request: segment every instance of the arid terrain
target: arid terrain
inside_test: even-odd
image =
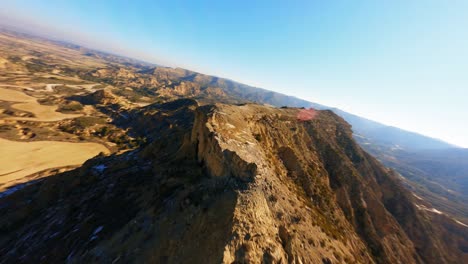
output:
[[[100,129],[107,126],[106,116],[96,110],[94,106],[84,106],[77,102],[72,102],[66,99],[67,96],[84,94],[94,92],[94,87],[103,85],[83,80],[77,77],[60,75],[46,69],[41,70],[43,65],[41,60],[53,62],[55,59],[71,67],[75,66],[76,55],[71,50],[29,39],[23,39],[18,36],[2,33],[0,37],[0,150],[0,164],[2,164],[0,174],[0,191],[36,178],[47,176],[56,169],[66,170],[78,166],[88,159],[100,154],[109,154],[127,147],[120,147],[101,136],[94,135],[92,131],[82,132],[88,127],[98,125]],[[99,63],[80,59],[81,64],[91,67],[102,66]],[[121,135],[126,133],[114,127]]]
[[[51,141],[19,142],[0,139],[0,154],[3,166],[0,169],[0,173],[3,183],[7,183],[46,169],[63,167],[73,165],[80,165],[89,158],[97,155],[102,152],[108,155],[109,150],[100,144],[94,143],[78,143]]]
[[[29,185],[2,200],[0,231],[5,235],[0,241],[0,251],[6,262],[11,260],[79,263],[83,262],[104,263],[184,263],[188,259],[192,263],[463,263],[468,261],[466,252],[468,229],[448,217],[418,209],[417,201],[401,184],[397,176],[364,151],[354,142],[349,125],[330,111],[319,111],[314,119],[303,121],[297,119],[300,108],[275,108],[253,104],[233,105],[220,104],[200,106],[195,100],[182,99],[167,103],[150,105],[129,114],[136,133],[155,139],[143,147],[117,155],[92,159],[79,169],[55,175]],[[138,123],[151,124],[151,127],[137,127]]]
[[[320,105],[224,79],[177,68],[169,68],[92,50],[75,45],[4,30],[0,34],[0,215],[0,263],[188,263],[257,263],[468,263],[468,229],[466,222],[468,209],[461,199],[465,185],[457,185],[465,173],[462,167],[451,180],[452,196],[428,187],[427,181],[417,181],[404,173],[431,167],[417,158],[401,160],[391,149],[397,144],[412,150],[418,141],[436,147],[445,147],[446,143],[414,134],[411,141],[383,141],[409,133],[367,121],[339,110],[331,111]],[[380,164],[389,160],[399,161],[394,163]],[[449,188],[440,182],[441,189]]]

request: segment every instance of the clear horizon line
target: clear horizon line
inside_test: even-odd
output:
[[[319,104],[332,110],[337,109],[380,124],[385,126],[399,129],[416,134],[451,145],[456,148],[468,149],[468,147],[461,146],[433,136],[427,135],[417,131],[400,127],[396,125],[385,123],[369,117],[360,113],[354,113],[354,111],[347,110],[345,107],[331,106],[294,95],[287,94],[283,92],[262,87],[259,85],[248,84],[248,82],[240,81],[236,81],[235,79],[216,74],[209,73],[205,73],[199,70],[193,70],[184,66],[175,64],[169,65],[162,64],[158,62],[141,58],[133,54],[122,54],[126,52],[104,50],[101,48],[93,47],[87,43],[73,40],[60,38],[47,33],[41,34],[36,30],[26,29],[21,26],[16,26],[0,22],[0,28],[4,27],[3,29],[17,33],[30,35],[32,37],[42,38],[48,41],[53,41],[62,42],[83,47],[83,48],[126,58],[157,66],[172,68],[178,68],[214,77],[224,79],[255,88],[273,92],[305,101],[311,103]]]

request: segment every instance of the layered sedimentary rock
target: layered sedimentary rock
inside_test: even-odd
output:
[[[200,106],[194,100],[178,100],[164,104],[152,105],[129,113],[128,127],[132,132],[150,138],[151,142],[138,150],[108,157],[97,157],[76,170],[44,179],[0,200],[0,253],[5,261],[31,262],[35,261],[80,263],[84,262],[119,263],[137,262],[170,263],[461,263],[467,260],[467,229],[446,218],[437,219],[416,209],[412,196],[401,187],[397,177],[359,147],[353,140],[350,125],[330,111],[318,111],[313,119],[304,121],[297,116],[300,109],[281,109],[252,104],[240,105],[221,104]]]

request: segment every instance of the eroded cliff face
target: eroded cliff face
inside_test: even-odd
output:
[[[199,106],[194,100],[180,100],[170,103],[149,106],[131,114],[135,133],[151,134],[152,142],[141,149],[115,156],[97,158],[89,161],[80,169],[43,180],[0,200],[0,212],[4,216],[0,221],[0,252],[6,262],[13,260],[80,263],[84,261],[111,263],[145,262],[160,263],[432,263],[462,263],[466,258],[463,248],[466,243],[466,229],[457,236],[443,228],[452,239],[440,238],[442,228],[430,223],[430,217],[415,208],[411,197],[400,185],[395,176],[355,144],[348,124],[330,111],[322,111],[311,121],[297,121],[298,109],[280,109],[251,104],[241,105],[218,105]]]
[[[226,242],[223,259],[224,263],[249,262],[258,262],[329,263],[350,262],[369,263],[373,262],[365,246],[344,218],[342,213],[332,200],[332,194],[325,175],[321,174],[317,160],[314,165],[314,154],[308,151],[310,165],[294,153],[301,149],[296,149],[290,139],[294,139],[293,126],[300,127],[295,118],[297,110],[281,110],[253,105],[236,106],[219,105],[199,108],[191,138],[197,149],[197,159],[202,165],[209,176],[224,179],[233,179],[244,187],[239,190],[233,217],[232,235]]]

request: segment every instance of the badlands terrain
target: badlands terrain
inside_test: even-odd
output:
[[[441,182],[438,190],[429,188],[435,180],[421,176],[424,167],[416,157],[404,164],[392,150],[396,144],[409,150],[417,149],[415,142],[445,149],[448,144],[366,120],[335,109],[340,116],[329,110],[310,110],[303,107],[327,108],[309,102],[215,77],[177,68],[167,68],[70,44],[8,31],[0,31],[0,222],[0,263],[355,263],[468,263],[468,230],[465,222],[467,215],[463,185],[456,185],[464,172],[462,167],[453,179],[451,196],[445,196],[447,187]],[[395,166],[395,170],[384,166],[362,148],[364,147],[387,164]],[[393,138],[408,138],[413,140],[387,141]]]
[[[96,130],[83,132],[86,128],[99,124],[100,129],[106,127],[125,135],[124,131],[106,123],[108,117],[96,110],[94,106],[84,106],[77,102],[72,102],[66,99],[67,96],[94,92],[94,88],[102,85],[83,80],[76,77],[65,76],[47,71],[42,72],[40,60],[54,61],[39,55],[43,52],[50,56],[54,54],[63,63],[75,67],[73,53],[68,49],[50,45],[45,45],[40,42],[23,39],[7,34],[0,34],[0,165],[0,192],[15,185],[62,171],[70,169],[99,154],[106,154],[127,148],[123,145],[119,146],[103,136],[96,135]],[[93,66],[100,66],[82,59],[81,63]]]

